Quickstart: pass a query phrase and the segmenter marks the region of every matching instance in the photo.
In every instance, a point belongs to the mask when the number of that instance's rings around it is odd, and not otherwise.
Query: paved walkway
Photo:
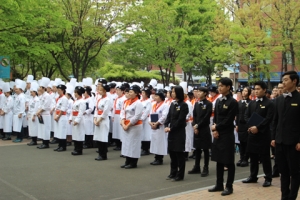
[[[265,200],[274,199],[272,200],[280,199],[281,195],[280,188],[280,178],[274,178],[272,182],[272,186],[267,188],[261,187],[264,181],[264,177],[259,177],[258,183],[246,184],[242,183],[240,179],[234,182],[234,191],[232,195],[226,196],[221,196],[221,192],[216,192],[212,193],[208,192],[209,187],[202,188],[194,190],[176,194],[158,198],[155,200],[196,200],[200,199],[211,200],[225,199],[236,200]],[[300,198],[300,193],[297,197]]]

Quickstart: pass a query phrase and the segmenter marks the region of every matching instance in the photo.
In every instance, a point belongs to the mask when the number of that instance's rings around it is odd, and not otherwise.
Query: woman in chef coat
[[[5,136],[3,139],[4,140],[11,140],[12,127],[13,117],[13,109],[14,101],[11,95],[10,86],[9,88],[9,83],[4,83],[2,88],[3,88],[2,90],[5,96],[4,105],[3,103],[2,109],[0,113],[1,116],[3,116],[3,132]]]
[[[36,116],[37,110],[38,112],[39,104],[38,89],[38,85],[36,82],[32,82],[31,85],[30,90],[30,94],[32,97],[29,102],[28,105],[29,109],[27,114],[28,122],[29,135],[32,139],[32,141],[26,145],[31,146],[37,145],[38,127],[38,120]]]
[[[91,93],[92,89],[92,88],[88,86],[85,88],[84,99],[86,103],[86,110],[83,115],[85,130],[85,144],[83,148],[85,149],[92,148],[93,146],[93,139],[94,127],[93,122],[95,106],[94,103],[94,99]]]
[[[73,99],[72,95],[74,92],[74,87],[72,85],[68,84],[67,83],[66,96],[68,100],[68,101],[67,118],[69,119],[71,115],[72,111],[73,101],[74,103],[74,97]],[[68,122],[67,129],[67,146],[71,146],[72,144],[72,125],[69,123]]]
[[[167,139],[167,135],[164,130],[164,123],[168,114],[169,109],[169,105],[163,101],[166,99],[162,90],[158,90],[155,95],[154,98],[155,102],[151,109],[150,118],[148,123],[150,124],[151,132],[151,139],[150,152],[154,154],[155,154],[155,160],[149,164],[154,165],[162,165],[163,163],[163,159],[164,155],[167,155],[167,146],[168,142]],[[151,122],[151,115],[152,115],[157,113],[158,117],[158,121],[154,122]]]
[[[125,164],[120,167],[123,168],[128,169],[137,167],[137,163],[141,153],[141,137],[143,129],[142,120],[140,120],[143,113],[143,106],[139,99],[140,87],[136,85],[134,85],[129,88],[128,99],[124,105],[124,109],[121,112],[121,125],[124,130],[122,138],[123,139],[122,144],[122,152],[121,150],[122,155],[126,157]]]
[[[142,142],[142,152],[141,154],[142,156],[151,154],[150,153],[149,151],[150,147],[151,133],[151,128],[149,125],[149,115],[151,111],[152,105],[150,97],[151,93],[151,90],[148,88],[144,88],[142,91],[142,97],[141,101],[143,105],[143,113],[141,119],[143,121],[143,125]]]
[[[55,124],[56,122],[55,129],[54,133],[55,132],[58,142],[58,147],[53,150],[59,152],[66,151],[66,145],[67,141],[66,139],[68,119],[67,117],[68,101],[67,97],[65,96],[66,86],[61,84],[57,86],[57,92],[59,96],[56,98],[56,102],[54,116]]]
[[[86,110],[86,105],[84,100],[82,97],[83,93],[84,95],[85,89],[80,86],[76,86],[74,92],[75,96],[75,100],[72,107],[72,112],[69,119],[69,122],[72,126],[72,138],[74,142],[74,150],[71,154],[75,156],[78,155],[82,155],[83,145],[83,143],[85,139],[85,128],[83,119],[83,115]]]
[[[96,103],[96,107],[94,117],[94,126],[95,124],[94,136],[93,140],[98,142],[97,143],[98,147],[98,152],[99,154],[97,158],[94,159],[98,161],[107,160],[107,149],[109,130],[110,122],[109,118],[109,114],[112,108],[112,106],[111,101],[107,95],[107,93],[110,89],[109,85],[102,83],[103,84],[98,87],[98,92],[101,96],[102,97],[98,99]]]

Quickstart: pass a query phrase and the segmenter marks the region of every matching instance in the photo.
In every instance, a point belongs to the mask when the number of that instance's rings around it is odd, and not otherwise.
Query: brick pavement
[[[202,188],[195,190],[189,191],[182,193],[167,196],[156,199],[163,200],[196,200],[200,199],[205,200],[255,200],[261,200],[280,199],[281,195],[280,188],[280,178],[274,178],[271,187],[266,188],[262,187],[264,181],[264,177],[260,177],[257,183],[245,184],[240,181],[242,180],[235,181],[234,186],[234,191],[232,195],[226,196],[221,196],[221,192],[216,192],[212,193],[208,192],[209,187]],[[298,197],[300,200],[300,193]]]

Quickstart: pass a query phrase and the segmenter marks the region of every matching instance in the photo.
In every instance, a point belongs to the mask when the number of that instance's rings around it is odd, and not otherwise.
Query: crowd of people
[[[143,83],[109,82],[101,77],[94,82],[92,78],[85,78],[80,82],[73,78],[67,83],[58,78],[52,81],[45,77],[36,81],[32,75],[28,75],[26,82],[17,78],[14,82],[6,82],[0,81],[0,132],[3,141],[12,141],[12,135],[16,135],[15,143],[22,142],[24,137],[28,136],[32,139],[28,146],[35,146],[39,149],[48,149],[50,144],[58,144],[54,151],[59,152],[65,152],[68,146],[74,145],[73,156],[83,155],[84,149],[98,147],[96,161],[104,161],[108,159],[108,145],[116,144],[114,150],[121,151],[121,157],[127,158],[121,168],[127,169],[136,168],[139,158],[144,155],[154,154],[154,160],[150,165],[162,165],[164,156],[169,155],[171,160],[170,165],[170,172],[166,180],[179,181],[184,180],[185,172],[185,164],[191,151],[196,164],[187,174],[199,174],[203,177],[209,176],[209,160],[216,161],[216,185],[208,191],[215,192],[220,191],[223,196],[232,194],[236,166],[241,167],[250,166],[250,175],[242,183],[257,183],[258,177],[259,163],[262,163],[265,180],[262,187],[268,187],[272,185],[272,178],[281,176],[281,187],[282,199],[297,199],[300,179],[300,126],[299,120],[300,106],[300,96],[298,92],[299,77],[296,72],[290,71],[283,74],[282,81],[271,92],[264,81],[257,81],[251,86],[241,87],[234,92],[231,79],[222,77],[217,86],[199,87],[189,87],[186,82],[165,87],[153,78],[146,87]],[[235,164],[235,156],[236,146],[239,146],[240,158]],[[228,178],[224,189],[224,171],[228,171]],[[199,167],[203,151],[204,157],[204,167]],[[275,159],[275,164],[272,170],[270,157]]]

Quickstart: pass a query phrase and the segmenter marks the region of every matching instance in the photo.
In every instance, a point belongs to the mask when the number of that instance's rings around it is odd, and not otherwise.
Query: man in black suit
[[[210,129],[209,124],[210,126],[210,118],[212,111],[212,103],[206,99],[206,98],[208,94],[208,89],[204,87],[199,87],[197,93],[196,91],[196,96],[199,100],[199,101],[195,103],[193,113],[193,123],[192,123],[194,130],[194,146],[196,149],[195,153],[196,151],[195,163],[194,167],[190,172],[189,170],[188,174],[199,174],[200,172],[202,177],[206,177],[209,173],[209,168],[208,170],[209,162],[209,149],[211,148],[211,144],[212,138]],[[203,149],[204,155],[204,165],[202,173],[201,172],[200,165],[202,151]]]
[[[207,191],[211,192],[224,191],[220,194],[223,196],[233,194],[233,184],[235,173],[235,166],[234,162],[235,152],[235,146],[234,123],[234,119],[237,113],[238,109],[238,105],[237,101],[233,98],[231,93],[232,87],[232,83],[231,79],[227,78],[221,78],[218,85],[218,90],[222,97],[218,99],[215,106],[214,115],[214,123],[211,128],[213,132],[214,141],[212,147],[212,161],[216,161],[217,175],[216,185],[212,188]],[[223,186],[224,174],[224,166],[226,165],[228,169],[228,175],[227,180],[226,187],[225,190]]]
[[[246,152],[248,136],[248,128],[247,123],[244,117],[246,110],[251,100],[250,101],[249,97],[251,94],[251,88],[249,87],[245,87],[242,92],[242,100],[238,102],[239,110],[238,108],[238,113],[236,117],[236,128],[238,133],[238,137],[240,142],[240,159],[237,163],[236,165],[239,166],[244,167],[248,166],[249,155]]]
[[[300,94],[297,92],[296,87],[299,82],[299,78],[298,74],[294,71],[287,71],[282,76],[283,86],[283,90],[287,92],[282,95],[276,99],[274,118],[272,132],[273,130],[271,145],[275,147],[275,155],[278,165],[281,176],[281,186],[282,200],[293,200],[297,199],[298,192],[299,188],[300,178],[300,111]]]
[[[244,183],[256,183],[258,179],[257,177],[259,169],[258,161],[261,161],[263,166],[263,170],[265,174],[265,182],[263,183],[263,187],[267,187],[271,186],[272,178],[272,169],[270,157],[270,144],[271,138],[270,129],[270,125],[272,121],[274,112],[274,103],[265,96],[267,87],[266,83],[262,81],[259,81],[254,84],[255,86],[255,94],[257,99],[250,102],[247,109],[245,114],[245,118],[249,126],[248,131],[249,135],[248,136],[247,152],[249,153],[250,159],[250,175],[247,179],[242,181]],[[250,120],[254,112],[264,118],[264,120],[256,125],[249,125],[249,120]]]

